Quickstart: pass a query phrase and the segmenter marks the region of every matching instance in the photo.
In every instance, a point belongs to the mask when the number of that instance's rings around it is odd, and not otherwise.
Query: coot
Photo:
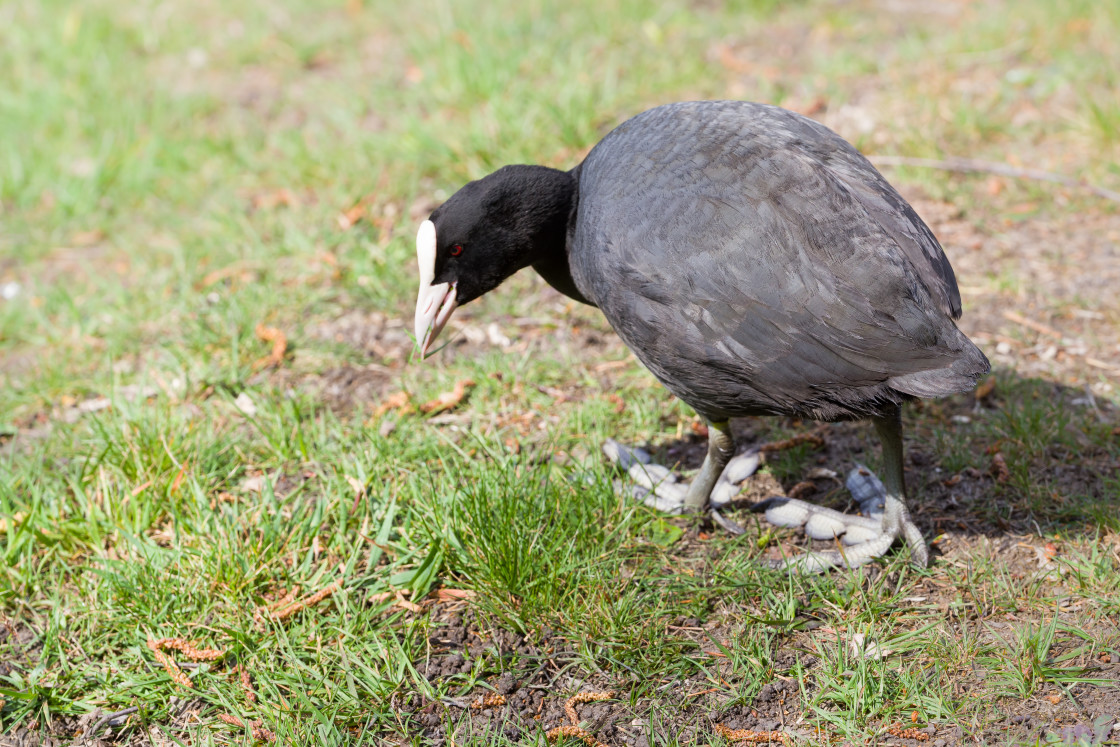
[[[530,265],[560,293],[598,308],[640,361],[670,390],[710,423],[708,453],[685,498],[686,509],[702,510],[734,449],[728,419],[740,415],[790,415],[828,421],[870,418],[882,442],[886,506],[877,536],[830,559],[853,567],[883,553],[897,537],[905,538],[915,564],[928,565],[928,550],[905,505],[900,405],[911,398],[942,396],[971,389],[990,366],[984,355],[955,325],[962,306],[952,267],[931,231],[864,156],[830,129],[801,115],[769,105],[734,101],[703,101],[662,105],[620,124],[571,171],[526,165],[507,166],[460,189],[421,225],[417,239],[420,282],[414,329],[423,356],[456,308],[488,292],[518,270]]]

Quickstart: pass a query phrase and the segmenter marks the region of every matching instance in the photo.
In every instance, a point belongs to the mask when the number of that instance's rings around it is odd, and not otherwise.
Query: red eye
[[[450,251],[451,256],[456,257],[460,256],[463,251],[463,246],[460,244],[456,244],[451,246]]]

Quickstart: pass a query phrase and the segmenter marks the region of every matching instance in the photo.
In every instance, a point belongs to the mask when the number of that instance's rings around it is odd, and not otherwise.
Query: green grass
[[[613,125],[648,106],[685,98],[741,97],[807,108],[820,98],[825,120],[870,153],[989,158],[1074,174],[1116,190],[1120,116],[1114,103],[1120,18],[1113,3],[1025,1],[974,4],[948,20],[824,2],[638,3],[311,2],[25,2],[0,7],[0,286],[16,289],[0,306],[0,744],[23,728],[69,740],[104,713],[138,709],[110,732],[118,743],[250,744],[249,731],[218,721],[219,713],[260,721],[285,744],[424,743],[423,713],[400,704],[477,697],[503,673],[527,674],[553,659],[551,703],[587,682],[615,688],[654,744],[719,743],[709,721],[746,717],[766,687],[791,682],[785,704],[803,742],[881,738],[895,721],[993,741],[999,709],[1059,692],[1068,704],[1104,690],[1096,661],[1120,649],[1115,377],[1085,367],[1077,387],[1098,384],[1099,411],[1070,403],[1083,392],[1005,368],[981,409],[965,396],[908,411],[908,447],[927,456],[910,474],[914,504],[928,508],[944,554],[930,572],[914,572],[896,552],[874,572],[791,578],[754,562],[789,532],[710,537],[618,497],[597,446],[607,436],[659,446],[687,438],[694,418],[627,355],[598,314],[550,296],[537,278],[519,277],[456,315],[483,338],[491,321],[511,344],[454,345],[421,367],[409,348],[415,226],[430,208],[464,182],[512,161],[570,166]],[[889,177],[957,207],[987,231],[1042,210],[1053,221],[1112,215],[1110,205],[1024,181],[989,195],[986,178],[902,168]],[[866,427],[834,426],[825,452],[804,446],[771,458],[764,478],[788,490],[819,463],[841,472],[857,459],[876,467],[879,449]],[[465,589],[479,638],[461,673],[429,678],[423,668],[439,658],[439,590]],[[148,651],[147,640],[176,636],[225,654],[187,669],[195,688],[177,687]],[[476,384],[450,414],[374,413],[398,389],[424,403],[466,378]],[[544,727],[510,736],[497,724],[443,718],[459,745],[542,743]],[[961,280],[1008,299],[1033,284],[1010,263]],[[338,582],[338,592],[282,621],[255,613],[296,587],[306,595]],[[260,323],[283,330],[289,344],[279,369],[260,367],[272,346],[255,332]],[[746,426],[759,441],[789,437],[808,425],[759,419]],[[249,702],[231,668],[251,671],[258,700]],[[1022,547],[1050,542],[1058,553],[1047,566]],[[859,635],[892,652],[878,660],[850,643]],[[996,450],[1006,458],[1010,480],[987,478]],[[538,647],[527,654],[493,642],[507,634]],[[338,217],[358,204],[362,220],[344,230]],[[949,509],[945,480],[963,477]]]

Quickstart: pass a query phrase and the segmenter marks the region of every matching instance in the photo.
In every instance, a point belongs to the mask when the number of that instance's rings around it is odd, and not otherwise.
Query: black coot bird
[[[825,126],[787,110],[752,102],[711,101],[669,104],[645,112],[616,127],[571,172],[526,165],[507,166],[460,189],[422,224],[416,241],[421,279],[414,328],[423,355],[456,308],[491,290],[520,269],[530,265],[559,292],[600,309],[619,336],[659,380],[711,424],[707,456],[684,501],[688,510],[703,510],[734,448],[727,419],[746,415],[788,415],[824,420],[872,419],[882,442],[886,507],[876,537],[830,559],[850,567],[882,554],[896,538],[905,538],[915,564],[928,565],[928,550],[906,507],[899,405],[914,397],[936,397],[969,390],[990,367],[983,353],[954,325],[962,306],[953,271],[935,236],[902,197],[856,149]]]

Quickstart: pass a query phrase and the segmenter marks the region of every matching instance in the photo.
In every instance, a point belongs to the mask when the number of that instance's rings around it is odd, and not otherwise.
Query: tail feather
[[[980,378],[990,372],[990,363],[984,354],[970,341],[962,336],[967,344],[961,354],[949,367],[918,372],[890,378],[887,383],[891,388],[903,393],[926,398],[939,397],[972,390]]]

